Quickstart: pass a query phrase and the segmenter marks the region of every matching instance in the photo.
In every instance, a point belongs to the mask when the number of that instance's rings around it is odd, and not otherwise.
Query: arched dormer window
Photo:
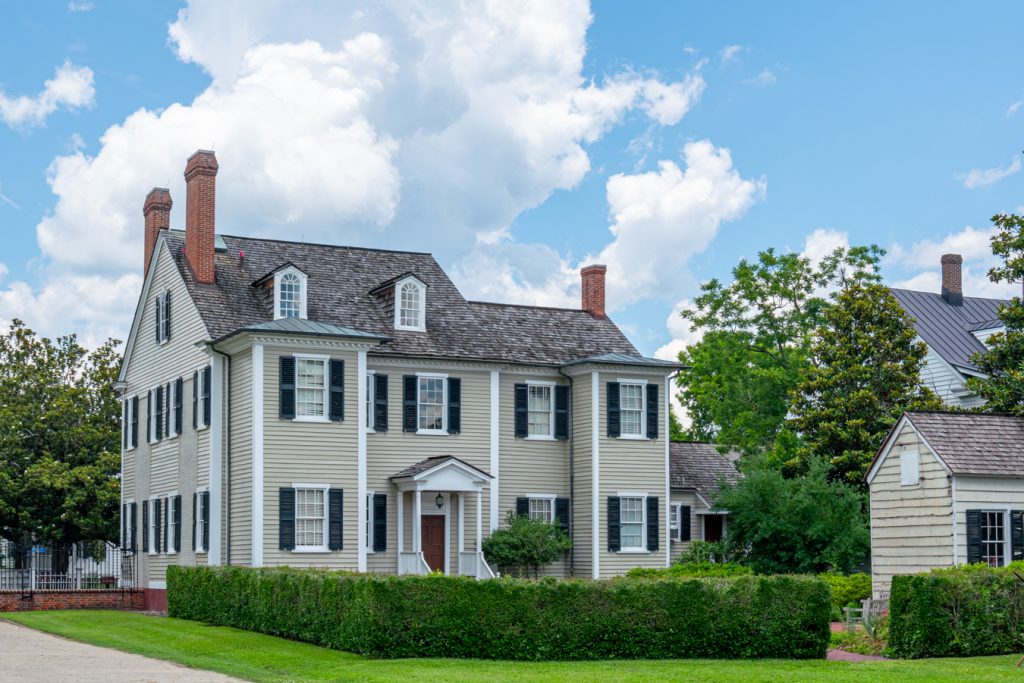
[[[275,274],[274,291],[274,319],[294,317],[301,318],[307,318],[306,307],[307,296],[306,287],[307,279],[304,273],[293,267],[289,267]]]
[[[395,329],[425,331],[425,286],[415,278],[410,277],[396,283],[395,302]]]

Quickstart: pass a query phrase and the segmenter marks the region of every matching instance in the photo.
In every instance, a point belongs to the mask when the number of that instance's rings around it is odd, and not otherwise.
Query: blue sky
[[[0,323],[18,316],[47,334],[77,331],[92,344],[110,334],[124,338],[141,280],[142,199],[151,186],[169,184],[176,203],[171,223],[183,225],[183,161],[196,148],[213,146],[219,155],[218,230],[433,252],[470,297],[569,306],[578,300],[578,266],[594,260],[608,261],[612,313],[643,353],[669,355],[691,337],[672,317],[705,278],[725,276],[738,259],[770,246],[815,254],[835,244],[874,242],[890,250],[884,273],[893,284],[937,289],[938,255],[948,250],[964,253],[966,294],[1002,295],[1012,290],[987,283],[989,216],[1022,206],[1023,48],[1017,34],[1024,8],[1011,2],[969,7],[953,3],[620,3],[505,3],[470,10],[433,3],[307,3],[283,9],[266,2],[77,2],[6,3],[0,29]]]

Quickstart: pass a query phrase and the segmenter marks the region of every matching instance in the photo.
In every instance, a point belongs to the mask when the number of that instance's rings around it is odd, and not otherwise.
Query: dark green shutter
[[[374,383],[373,430],[380,432],[386,432],[388,428],[388,375],[374,374]]]
[[[137,547],[136,529],[137,519],[137,503],[133,502],[129,504],[130,508],[130,539],[128,549],[134,552]]]
[[[283,419],[294,419],[295,413],[296,393],[295,389],[296,377],[296,362],[293,356],[280,356],[279,361],[279,416]]]
[[[1024,560],[1024,511],[1020,510],[1014,510],[1010,512],[1011,518],[1011,551],[1012,561]]]
[[[453,377],[447,379],[448,390],[447,423],[447,430],[449,434],[459,434],[461,429],[461,378]]]
[[[328,513],[328,525],[329,529],[328,548],[333,551],[343,550],[343,489],[332,489],[328,490],[328,500],[329,504]]]
[[[193,495],[192,518],[192,548],[193,552],[197,550],[197,533],[199,529],[198,510],[198,503],[199,493],[195,491]]]
[[[528,516],[529,512],[529,501],[528,497],[517,497],[516,502],[516,514],[520,516]]]
[[[293,550],[295,546],[295,490],[290,487],[283,487],[279,489],[279,548],[282,550]]]
[[[966,516],[967,548],[967,563],[972,564],[981,562],[981,510],[966,510]]]
[[[176,495],[173,500],[174,530],[174,547],[177,552],[181,553],[181,509],[182,499],[180,495]]]
[[[182,432],[182,410],[183,400],[182,396],[183,392],[183,379],[179,377],[175,382],[175,431],[179,436]]]
[[[659,550],[660,544],[660,513],[659,498],[655,496],[647,496],[647,550],[652,552]]]
[[[620,385],[616,382],[609,382],[607,385],[607,433],[610,438],[618,438],[621,433],[620,410]]]
[[[516,438],[526,438],[528,435],[528,384],[516,384],[514,387],[514,425]]]
[[[164,306],[164,340],[167,341],[171,338],[171,293],[169,290],[165,293]]]
[[[375,552],[382,552],[387,550],[387,494],[375,493],[373,496],[373,536],[372,547]]]
[[[163,500],[158,498],[154,502],[154,517],[153,521],[154,531],[154,551],[158,553],[162,552],[163,544],[162,546],[163,534],[162,522],[163,516]]]
[[[658,429],[660,409],[658,385],[653,383],[646,384],[646,407],[647,437],[650,439],[658,439]]]
[[[570,502],[569,498],[556,498],[555,503],[555,520],[566,534],[570,534]]]
[[[209,491],[204,491],[202,494],[202,504],[203,508],[202,529],[203,549],[207,551],[209,550],[209,528],[210,506],[210,496]]]
[[[131,445],[133,448],[138,446],[138,419],[139,409],[138,411],[139,400],[137,396],[131,398],[131,420],[132,426],[131,441]]]
[[[329,418],[333,421],[342,421],[344,418],[344,361],[332,359],[329,362]]]
[[[145,553],[149,551],[149,522],[150,504],[148,500],[142,504],[142,534],[143,536],[142,549]]]
[[[149,443],[152,439],[152,425],[153,421],[151,417],[155,408],[155,392],[151,389],[147,395],[147,418],[146,422],[147,428],[147,435],[146,442]]]
[[[403,432],[417,432],[417,412],[418,404],[417,400],[418,378],[414,375],[403,376]]]
[[[204,426],[210,426],[211,422],[211,402],[212,370],[210,366],[203,368],[203,413],[204,417],[203,422]]]
[[[128,522],[128,503],[122,503],[121,510],[121,548],[128,548],[127,524]]]
[[[617,552],[621,550],[620,522],[620,499],[617,497],[608,497],[608,525],[607,529],[608,537],[608,550],[611,552]]]
[[[165,427],[164,432],[165,436],[170,437],[172,433],[173,424],[172,419],[173,406],[172,405],[172,385],[170,382],[166,384],[164,393],[165,397],[164,404],[164,411]]]
[[[193,390],[192,413],[192,425],[193,429],[198,429],[198,398],[200,389],[199,384],[199,373],[194,371],[193,378]]]
[[[569,387],[565,385],[559,385],[555,387],[554,395],[555,403],[555,438],[564,440],[569,438]]]
[[[679,539],[684,542],[687,542],[691,541],[691,506],[680,506],[679,511],[679,517],[678,521],[679,525]]]
[[[164,387],[160,386],[155,389],[156,403],[156,407],[155,416],[156,414],[155,425],[156,430],[155,437],[156,441],[160,441],[164,435],[164,428],[165,424],[164,417]]]

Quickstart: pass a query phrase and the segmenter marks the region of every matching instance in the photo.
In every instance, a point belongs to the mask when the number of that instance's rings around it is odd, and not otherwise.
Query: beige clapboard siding
[[[956,476],[956,504],[957,518],[956,541],[958,548],[958,563],[967,562],[966,533],[966,511],[975,509],[984,510],[1024,510],[1024,478],[1008,478]]]
[[[592,462],[592,377],[590,373],[584,373],[573,377],[572,396],[574,417],[572,425],[574,446],[574,510],[572,564],[573,575],[579,577],[591,577],[593,573],[592,552]]]
[[[914,573],[952,564],[952,502],[949,477],[943,468],[909,423],[902,428],[870,486],[873,589],[876,595],[889,590],[892,575]],[[900,453],[914,449],[920,456],[920,483],[915,486],[901,486]]]
[[[690,535],[691,541],[701,539],[702,533],[700,513],[706,511],[706,507],[692,491],[672,491],[671,496],[671,503],[690,507]],[[681,541],[671,541],[671,562],[676,562],[689,547],[691,542]]]
[[[453,455],[486,472],[490,471],[490,371],[465,369],[409,367],[375,364],[370,356],[367,368],[388,377],[388,431],[367,434],[367,490],[386,493],[388,514],[387,537],[387,551],[368,554],[367,565],[370,571],[393,573],[397,567],[397,493],[389,478],[406,467],[429,457]],[[435,372],[461,378],[461,433],[454,435],[423,435],[402,432],[403,375],[413,375],[419,372]],[[465,547],[467,551],[475,550],[476,518],[476,504],[473,494],[467,494],[465,518]],[[407,497],[404,549],[411,550],[412,529],[411,514],[412,498]],[[482,504],[483,514],[482,530],[485,538],[489,530],[489,487],[484,487]],[[457,520],[452,509],[450,546],[453,556],[457,551]],[[452,572],[457,570],[457,557],[451,564]]]
[[[970,392],[962,375],[946,362],[929,346],[925,359],[920,372],[922,383],[936,393],[945,404],[956,407],[971,408],[985,404],[983,400]]]
[[[514,397],[515,385],[533,380],[566,385],[566,380],[550,375],[528,376],[503,372],[500,379],[500,427],[500,482],[499,525],[504,527],[507,514],[515,510],[517,497],[533,494],[542,494],[569,498],[568,441],[515,438],[515,422]],[[565,558],[542,569],[543,575],[564,576],[568,575],[568,553]]]
[[[252,517],[253,414],[252,349],[246,349],[233,355],[231,359],[230,378],[231,423],[230,428],[230,503],[231,517],[230,540],[230,559],[232,564],[247,565],[251,563]]]
[[[286,347],[264,346],[263,380],[264,424],[263,465],[264,469],[263,560],[266,565],[308,566],[357,569],[356,546],[348,540],[355,538],[357,522],[355,504],[357,481],[357,434],[356,395],[357,353],[353,351],[324,350],[314,346]],[[345,362],[345,420],[338,422],[306,422],[283,420],[279,417],[279,357],[301,353],[324,355]],[[279,489],[298,483],[323,485],[344,489],[344,516],[343,535],[346,542],[343,550],[323,553],[306,553],[283,551],[279,548]]]
[[[657,375],[640,372],[633,368],[601,370],[599,388],[601,406],[599,432],[600,483],[601,543],[601,576],[606,577],[621,574],[633,567],[664,567],[669,549],[665,548],[665,531],[667,504],[665,486],[665,418],[663,406],[659,405],[659,431],[657,439],[633,439],[611,438],[607,437],[607,384],[622,379],[645,379],[659,384],[659,403],[664,401],[664,374]],[[659,497],[659,550],[651,553],[612,553],[607,550],[607,498],[617,495],[621,492],[637,492]]]

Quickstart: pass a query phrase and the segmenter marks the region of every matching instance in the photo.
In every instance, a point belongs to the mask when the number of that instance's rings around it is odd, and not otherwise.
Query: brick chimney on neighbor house
[[[198,150],[188,160],[184,174],[187,187],[186,212],[185,257],[198,283],[209,284],[214,283],[215,239],[215,180],[218,169],[218,164],[213,151]]]
[[[958,254],[946,254],[941,257],[942,275],[941,296],[950,305],[963,306],[962,277],[962,257]]]
[[[581,270],[582,309],[597,318],[605,318],[605,285],[606,265],[588,265]]]
[[[144,256],[144,276],[147,274],[157,238],[159,230],[168,230],[170,224],[169,219],[173,201],[167,188],[154,188],[147,194],[143,208],[145,237]]]

